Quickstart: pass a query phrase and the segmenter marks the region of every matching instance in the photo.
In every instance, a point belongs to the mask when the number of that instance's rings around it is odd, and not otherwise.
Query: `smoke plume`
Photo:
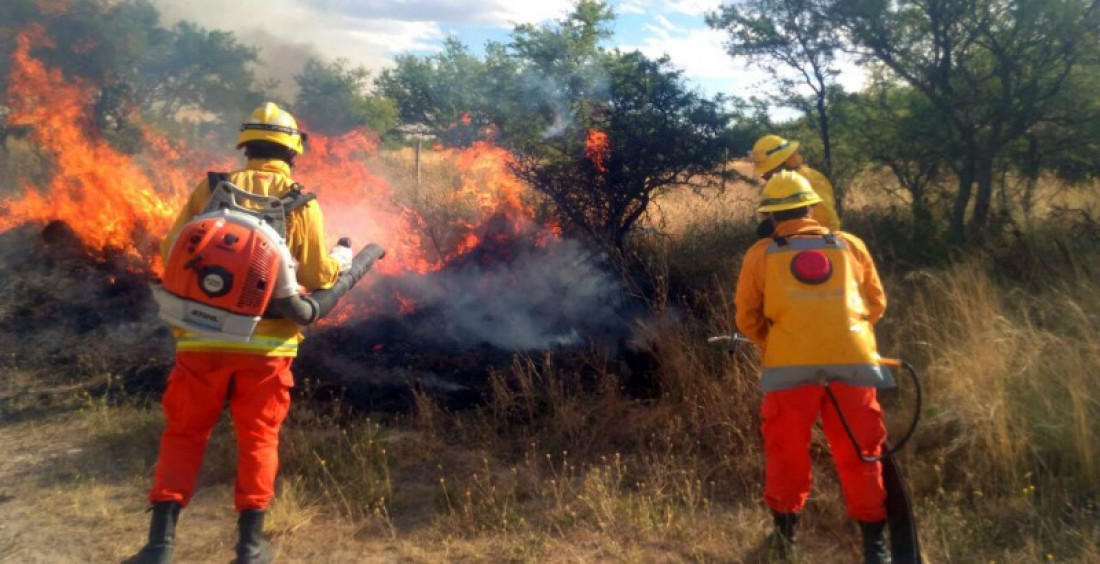
[[[575,346],[616,337],[624,332],[624,289],[619,279],[596,254],[577,241],[557,238],[540,239],[537,231],[518,238],[482,237],[483,244],[438,272],[382,278],[359,298],[369,304],[373,313],[352,331],[366,332],[361,342],[365,347],[403,337],[435,347],[460,348],[487,346],[510,351],[541,350]],[[384,334],[368,334],[382,326],[386,327]]]

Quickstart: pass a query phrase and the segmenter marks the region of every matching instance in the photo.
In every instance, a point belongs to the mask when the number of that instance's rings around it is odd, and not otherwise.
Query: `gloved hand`
[[[339,272],[343,273],[349,270],[352,265],[353,255],[351,247],[351,241],[349,237],[342,237],[330,252],[330,256],[338,262],[339,266]]]

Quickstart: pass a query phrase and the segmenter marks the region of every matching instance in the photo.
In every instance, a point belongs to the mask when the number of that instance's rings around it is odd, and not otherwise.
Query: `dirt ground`
[[[0,532],[0,561],[27,563],[120,562],[141,549],[149,523],[145,495],[149,480],[132,472],[136,462],[118,459],[111,451],[119,446],[90,440],[86,433],[66,431],[67,416],[45,423],[39,421],[0,425]],[[313,515],[297,516],[301,522],[281,526],[275,506],[269,519],[274,524],[272,539],[281,562],[405,562],[463,560],[463,556],[445,544],[423,547],[411,543],[397,542],[356,525]],[[235,518],[230,485],[214,484],[199,488],[192,502],[183,513],[177,531],[176,562],[232,562],[235,537]]]
[[[71,410],[63,413],[21,414],[18,421],[0,421],[0,562],[26,563],[121,562],[139,550],[145,539],[148,521],[146,496],[159,419],[155,414],[136,418],[131,428],[112,429],[124,416]],[[540,534],[531,536],[502,534],[479,536],[452,535],[427,525],[389,528],[369,519],[358,523],[325,513],[323,508],[303,509],[303,503],[276,498],[269,513],[267,531],[277,551],[278,562],[340,563],[351,562],[649,562],[728,561],[704,546],[691,551],[696,555],[686,559],[678,542],[670,538],[667,544],[636,543],[636,539],[615,540],[602,533],[574,535],[567,539]],[[177,532],[176,563],[232,562],[235,532],[231,481],[204,471],[194,499],[182,514]]]

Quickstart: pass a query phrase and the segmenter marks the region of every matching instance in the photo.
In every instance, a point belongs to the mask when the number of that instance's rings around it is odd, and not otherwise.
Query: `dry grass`
[[[627,395],[624,384],[637,376],[604,352],[592,351],[579,366],[554,355],[517,356],[511,370],[492,373],[484,407],[454,414],[420,394],[413,413],[382,417],[352,413],[339,403],[314,401],[309,382],[302,382],[281,440],[281,479],[268,526],[283,561],[428,562],[472,561],[547,562],[757,562],[770,521],[759,495],[763,469],[757,417],[760,394],[752,354],[728,355],[705,344],[705,336],[731,332],[733,279],[740,255],[753,238],[744,190],[731,188],[717,200],[685,195],[663,202],[652,232],[640,234],[640,260],[652,275],[652,316],[637,327],[636,341],[653,356],[651,395]],[[904,356],[921,370],[926,393],[923,425],[901,459],[916,497],[926,556],[934,562],[1100,562],[1100,448],[1100,286],[1087,264],[1098,255],[1094,247],[1068,264],[1034,239],[1011,258],[1029,278],[1006,276],[1003,257],[983,255],[926,270],[903,272],[886,267],[892,309],[879,331],[885,353]],[[0,366],[0,524],[0,560],[18,562],[116,561],[140,547],[147,517],[142,511],[162,421],[156,404],[118,394],[116,377],[92,355],[79,370],[94,377],[94,385],[44,388],[36,376],[11,359]],[[231,426],[222,421],[212,440],[195,500],[180,522],[180,561],[195,562],[227,559],[233,542],[231,501],[235,453]],[[858,533],[846,518],[824,441],[814,442],[815,486],[800,543],[817,561],[856,561]],[[462,183],[445,163],[426,159],[421,193],[400,191],[427,211],[461,221],[476,209],[453,194]],[[905,395],[888,399],[894,430],[908,406]],[[410,155],[391,155],[394,170],[408,165]]]

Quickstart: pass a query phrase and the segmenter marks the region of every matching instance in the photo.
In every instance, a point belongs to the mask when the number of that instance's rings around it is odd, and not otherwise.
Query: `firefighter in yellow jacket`
[[[887,301],[876,268],[863,241],[851,234],[829,230],[814,219],[823,201],[803,176],[786,169],[771,176],[764,188],[758,212],[775,221],[773,236],[760,240],[748,250],[742,263],[735,295],[736,325],[762,352],[762,388],[765,393],[761,413],[766,459],[764,499],[776,518],[771,547],[782,557],[790,556],[794,546],[794,529],[811,490],[810,442],[812,429],[819,416],[836,464],[849,516],[859,522],[863,536],[866,562],[878,562],[887,556],[883,535],[886,515],[881,463],[866,463],[854,449],[833,404],[826,400],[824,383],[831,389],[865,456],[879,456],[887,435],[876,396],[876,388],[894,386],[889,371],[879,365],[873,326],[883,315]]]
[[[808,180],[813,190],[821,200],[814,213],[817,222],[832,231],[840,231],[840,222],[836,209],[834,189],[828,179],[820,172],[804,164],[804,159],[798,151],[800,145],[798,141],[789,140],[777,135],[765,135],[756,141],[750,154],[750,158],[753,163],[755,174],[768,181],[777,171],[784,170],[795,171]]]
[[[176,358],[162,402],[167,424],[161,440],[153,487],[148,495],[153,508],[148,542],[131,562],[171,562],[176,520],[193,495],[207,441],[228,399],[239,445],[234,502],[239,515],[238,563],[272,561],[273,549],[262,537],[264,512],[273,496],[278,460],[278,438],[281,425],[288,412],[293,378],[290,368],[302,336],[296,323],[287,319],[262,319],[248,342],[176,330]],[[290,175],[295,156],[303,154],[305,134],[299,130],[295,119],[275,104],[268,103],[255,110],[242,126],[236,143],[248,159],[244,169],[230,173],[229,182],[254,195],[283,197],[296,185]],[[326,289],[335,283],[340,272],[350,266],[350,253],[327,249],[321,210],[315,199],[286,216],[286,243],[297,264],[297,282],[307,290]],[[198,183],[161,247],[166,261],[176,235],[193,218],[202,212],[212,192],[209,179]]]

